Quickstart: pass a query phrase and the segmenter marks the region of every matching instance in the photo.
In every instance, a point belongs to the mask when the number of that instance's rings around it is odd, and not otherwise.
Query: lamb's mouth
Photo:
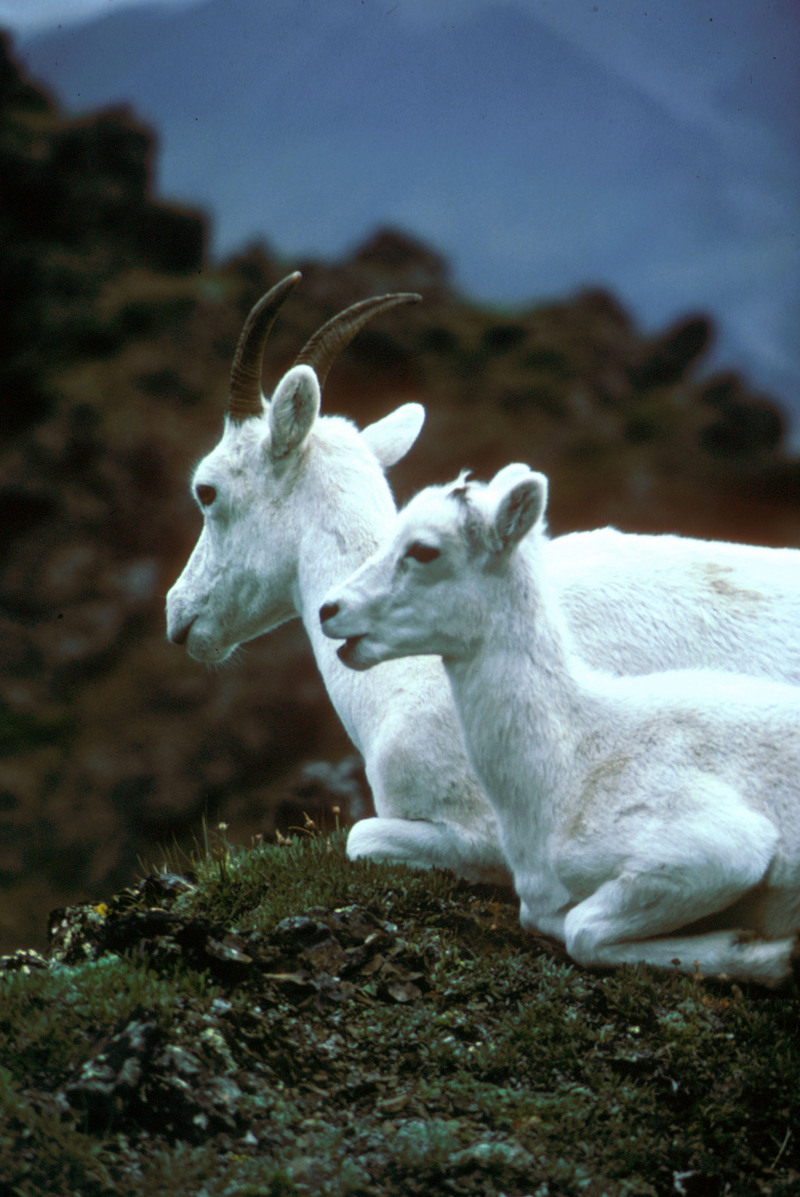
[[[358,646],[365,638],[365,633],[348,637],[345,640],[337,649],[337,655],[344,664],[352,668],[363,668],[357,661]]]

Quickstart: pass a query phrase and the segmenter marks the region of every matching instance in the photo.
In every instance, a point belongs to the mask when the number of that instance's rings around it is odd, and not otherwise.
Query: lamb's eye
[[[419,542],[413,542],[406,551],[405,556],[421,563],[426,564],[431,562],[440,556],[440,550],[436,547]]]
[[[217,496],[216,488],[210,485],[204,484],[197,484],[195,491],[196,495],[199,502],[202,506],[206,507],[213,503]]]

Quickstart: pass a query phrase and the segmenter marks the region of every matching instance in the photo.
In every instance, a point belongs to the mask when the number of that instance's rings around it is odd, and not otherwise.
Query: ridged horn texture
[[[263,355],[266,342],[279,310],[302,276],[299,272],[294,272],[277,284],[255,304],[248,316],[239,339],[231,370],[228,416],[233,420],[240,422],[263,413],[261,383]]]
[[[415,293],[396,293],[366,299],[351,306],[332,318],[317,331],[303,347],[295,360],[294,365],[306,364],[314,369],[322,390],[328,373],[335,359],[369,320],[381,313],[399,305],[419,302],[422,297]]]

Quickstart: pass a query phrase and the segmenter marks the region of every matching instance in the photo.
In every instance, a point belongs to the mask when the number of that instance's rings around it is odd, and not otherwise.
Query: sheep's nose
[[[181,646],[186,644],[190,630],[195,620],[193,618],[185,625],[174,630],[169,637],[172,642],[176,645]]]
[[[334,602],[332,602],[323,604],[319,611],[320,622],[323,624],[328,620],[334,617],[339,611],[339,604]]]

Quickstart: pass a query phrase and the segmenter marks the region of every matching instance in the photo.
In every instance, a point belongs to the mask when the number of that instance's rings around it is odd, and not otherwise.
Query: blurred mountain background
[[[800,467],[787,436],[792,410],[785,393],[770,389],[755,360],[719,333],[724,291],[692,290],[690,275],[666,271],[679,222],[625,199],[618,223],[632,279],[637,255],[661,254],[662,278],[682,279],[659,318],[613,272],[620,245],[601,245],[600,224],[584,228],[573,267],[562,272],[569,170],[558,177],[564,200],[548,204],[519,188],[517,226],[487,206],[489,192],[515,192],[519,178],[486,166],[495,99],[526,71],[522,45],[504,63],[491,57],[486,6],[475,2],[462,10],[488,31],[469,71],[462,26],[453,18],[459,69],[426,53],[446,29],[416,9],[414,70],[399,38],[394,78],[362,61],[346,30],[322,17],[334,6],[300,4],[328,33],[293,50],[280,22],[262,67],[263,104],[246,125],[263,150],[248,147],[227,99],[237,89],[234,59],[215,75],[189,34],[221,37],[224,16],[239,29],[240,58],[250,61],[257,13],[285,8],[209,1],[203,5],[129,11],[61,31],[63,54],[106,81],[104,92],[54,91],[39,81],[57,66],[55,33],[0,45],[0,390],[4,415],[0,441],[0,949],[43,943],[47,911],[59,904],[111,894],[172,843],[202,836],[202,818],[242,844],[340,808],[342,822],[363,812],[368,796],[297,623],[254,643],[227,668],[210,673],[164,639],[163,603],[200,530],[186,484],[192,465],[218,438],[235,340],[252,302],[290,268],[305,275],[272,335],[264,378],[269,389],[313,329],[351,301],[388,290],[420,289],[425,303],[389,314],[363,332],[337,364],[326,386],[325,410],[348,413],[361,425],[413,397],[430,413],[419,443],[392,475],[398,497],[468,466],[484,476],[512,458],[526,460],[552,477],[552,531],[612,523],[629,530],[665,530],[772,544],[800,544]],[[405,135],[371,105],[372,73],[400,113],[404,100],[428,120],[429,148],[442,148],[439,166],[388,188],[399,206],[362,207],[362,191],[384,186]],[[165,182],[167,153],[181,157],[173,129],[160,148],[152,127],[156,97],[184,119],[184,157],[206,172],[202,186]],[[456,125],[460,103],[475,127],[475,160],[448,193],[447,120]],[[765,283],[751,259],[731,289],[757,325],[772,318],[757,297]],[[719,220],[710,174],[694,201],[711,262]],[[253,182],[211,199],[208,180],[241,159]],[[792,256],[778,253],[767,220],[761,250],[767,279],[787,275]],[[492,259],[491,246],[506,246],[508,290],[492,292],[494,274],[470,263]],[[114,70],[144,81],[142,103],[120,105]],[[448,203],[472,212],[473,230],[462,244],[448,231]],[[591,198],[592,157],[568,163],[576,189]],[[206,105],[208,142],[194,134],[187,89]],[[333,183],[342,190],[341,223],[317,215]],[[679,200],[666,163],[682,141],[677,130],[664,151],[664,196]],[[775,344],[792,297],[785,289],[771,309]],[[375,135],[357,151],[344,133],[361,118]],[[286,89],[307,118],[299,155]],[[499,5],[518,42],[526,35],[519,6]],[[481,133],[476,80],[494,83]],[[555,67],[538,78],[543,106],[561,76]],[[305,209],[289,185],[294,176],[308,188]],[[598,137],[604,118],[582,99]],[[308,139],[314,112],[320,114],[316,148]],[[664,217],[662,242],[644,230]],[[634,131],[652,150],[650,125]],[[788,197],[789,166],[775,195]],[[256,158],[273,182],[256,181]],[[742,236],[744,258],[758,246]],[[337,8],[355,22],[355,5]]]
[[[800,395],[800,17],[795,0],[656,0],[644,5],[625,0],[322,0],[138,0],[0,0],[30,73],[54,89],[71,114],[125,102],[160,134],[156,185],[163,195],[202,207],[211,217],[209,248],[215,258],[237,251],[254,238],[266,239],[288,257],[340,259],[380,224],[408,229],[448,258],[456,287],[479,302],[516,306],[593,284],[611,289],[649,332],[695,308],[713,312],[719,327],[710,362],[731,364],[787,405],[793,436]]]

